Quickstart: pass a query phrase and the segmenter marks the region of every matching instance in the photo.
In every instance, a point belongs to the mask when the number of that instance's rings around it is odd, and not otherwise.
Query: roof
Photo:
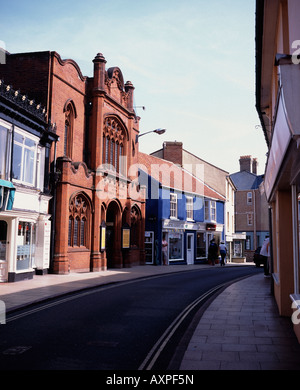
[[[228,175],[230,173],[223,169],[199,157],[183,148],[182,147],[182,152],[184,152],[194,157],[200,161],[211,166],[212,167],[224,172],[224,173]],[[155,154],[159,152],[163,152],[164,148],[161,148],[151,153],[151,155]]]
[[[220,194],[212,189],[202,181],[194,176],[189,172],[173,163],[166,160],[155,157],[154,156],[139,152],[138,161],[141,170],[146,172],[146,173],[156,180],[164,187],[166,187],[186,193],[197,194],[205,197],[222,201],[226,199]]]
[[[258,175],[251,173],[247,171],[241,171],[230,175],[229,176],[238,191],[241,190],[245,190],[258,189],[264,178],[264,175]]]

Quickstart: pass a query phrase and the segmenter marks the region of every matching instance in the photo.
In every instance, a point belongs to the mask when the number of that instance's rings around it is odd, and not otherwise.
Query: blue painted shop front
[[[156,265],[162,264],[162,241],[164,237],[168,244],[168,264],[194,264],[207,262],[207,255],[209,243],[212,238],[216,239],[217,243],[224,239],[224,202],[205,198],[199,195],[182,193],[169,188],[162,187],[159,183],[149,176],[148,179],[148,198],[146,202],[145,246],[146,254],[146,263]],[[214,220],[209,219],[205,220],[205,205],[211,201],[215,208]],[[176,198],[176,210],[172,204]],[[192,203],[192,211],[190,206],[186,206]]]

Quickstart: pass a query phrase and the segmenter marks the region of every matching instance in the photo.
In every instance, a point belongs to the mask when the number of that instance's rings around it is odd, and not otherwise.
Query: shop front
[[[292,308],[299,308],[300,291],[299,252],[300,245],[299,238],[299,210],[300,188],[300,161],[299,157],[300,137],[300,116],[298,108],[300,100],[300,87],[299,66],[294,64],[290,56],[283,56],[279,55],[276,62],[279,79],[276,112],[265,175],[265,189],[269,207],[270,224],[272,248],[271,255],[271,271],[273,279],[274,294],[281,316],[292,316]],[[293,324],[297,336],[300,341],[300,327]]]
[[[208,251],[210,241],[214,238],[219,245],[222,237],[223,228],[223,224],[215,224],[213,229],[210,224],[185,221],[178,221],[167,219],[162,221],[162,239],[164,237],[168,244],[168,260],[169,264],[185,264],[189,265],[206,262]]]
[[[48,207],[49,197],[33,194],[26,194],[17,188],[15,196],[14,206],[13,210],[5,210],[0,213],[0,282],[14,282],[33,278],[33,274],[42,274],[46,273],[49,266],[50,242],[51,221],[46,209],[44,211],[42,207]],[[24,211],[24,202],[23,205],[23,210],[17,208],[24,200],[24,196],[28,200],[27,207],[30,208],[36,202],[36,209],[28,210]]]

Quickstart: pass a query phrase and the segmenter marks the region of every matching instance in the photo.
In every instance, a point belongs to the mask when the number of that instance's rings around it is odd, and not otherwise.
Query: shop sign
[[[210,223],[206,224],[206,230],[209,231],[216,231],[216,226],[217,228],[216,224],[215,224]]]

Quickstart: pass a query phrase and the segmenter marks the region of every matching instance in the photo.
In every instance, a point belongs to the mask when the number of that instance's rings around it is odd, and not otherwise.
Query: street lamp
[[[159,135],[161,135],[165,133],[166,131],[166,129],[163,129],[160,128],[153,130],[137,135],[136,136],[136,143],[138,142],[138,138],[144,135],[151,133],[155,133]]]

